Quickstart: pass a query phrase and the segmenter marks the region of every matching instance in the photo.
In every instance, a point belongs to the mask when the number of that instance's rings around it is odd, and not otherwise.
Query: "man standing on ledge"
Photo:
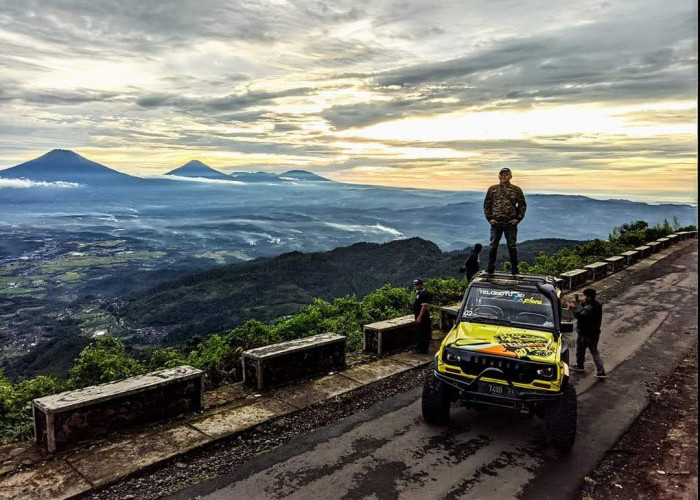
[[[429,301],[429,295],[421,278],[415,278],[413,282],[415,289],[415,293],[413,305],[413,310],[416,323],[417,349],[418,353],[427,353],[431,337],[431,322],[428,305]]]
[[[487,192],[484,202],[484,215],[491,226],[490,233],[490,241],[489,258],[487,268],[487,273],[492,274],[495,270],[498,248],[502,236],[504,233],[509,253],[512,274],[518,274],[518,260],[516,243],[517,239],[517,226],[524,217],[526,210],[526,201],[522,189],[510,183],[512,176],[511,170],[507,167],[501,169],[499,173],[499,183],[490,187]]]

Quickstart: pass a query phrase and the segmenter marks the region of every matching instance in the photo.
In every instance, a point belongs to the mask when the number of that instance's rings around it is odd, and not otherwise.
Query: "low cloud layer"
[[[67,188],[77,188],[82,186],[80,184],[76,183],[61,181],[54,182],[34,181],[26,179],[14,179],[0,178],[0,189],[16,189],[39,188],[58,188],[62,189]]]

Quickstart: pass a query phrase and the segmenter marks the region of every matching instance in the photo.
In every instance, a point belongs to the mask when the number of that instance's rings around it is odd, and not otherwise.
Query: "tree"
[[[68,384],[72,388],[79,388],[119,380],[133,376],[144,374],[146,370],[145,366],[133,359],[127,354],[123,343],[110,335],[106,335],[99,338],[84,349],[80,354],[70,372]]]

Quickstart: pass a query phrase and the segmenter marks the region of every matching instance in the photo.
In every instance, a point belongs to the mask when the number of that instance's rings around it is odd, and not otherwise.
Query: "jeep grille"
[[[531,383],[534,379],[547,380],[555,380],[557,372],[556,366],[548,363],[540,363],[518,359],[483,354],[454,349],[449,349],[450,353],[460,357],[459,367],[465,374],[477,376],[487,368],[496,368],[500,370],[504,373],[504,377],[514,382],[525,383]],[[539,370],[546,369],[551,367],[552,371],[551,376],[545,376],[536,372]],[[490,378],[498,378],[497,376],[491,375],[486,375]],[[455,365],[454,361],[447,364]]]

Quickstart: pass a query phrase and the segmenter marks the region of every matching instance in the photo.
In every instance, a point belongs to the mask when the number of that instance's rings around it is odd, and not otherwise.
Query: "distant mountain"
[[[7,178],[23,178],[36,181],[51,182],[63,181],[84,184],[109,184],[136,181],[141,179],[117,171],[95,162],[89,160],[70,150],[55,149],[40,157],[10,168],[0,171],[0,177]]]
[[[233,179],[239,181],[252,183],[259,182],[272,182],[277,183],[284,182],[277,174],[268,172],[261,171],[255,172],[247,172],[240,171],[236,172],[232,172],[229,177],[229,180]]]
[[[280,178],[285,179],[289,178],[301,181],[315,181],[332,182],[331,180],[318,175],[308,171],[302,170],[290,170],[278,175]]]
[[[414,277],[459,276],[458,270],[466,258],[466,251],[444,252],[432,242],[419,238],[409,238],[381,244],[363,242],[325,252],[304,253],[295,251],[271,258],[262,258],[244,263],[199,270],[172,281],[166,281],[152,289],[131,297],[120,314],[131,328],[174,326],[168,339],[169,343],[178,343],[195,334],[205,334],[228,330],[251,318],[266,321],[294,313],[318,296],[328,300],[350,294],[362,297],[386,283],[391,283],[397,286],[409,286]],[[531,262],[540,251],[553,252],[565,247],[570,248],[581,242],[561,239],[524,241],[518,245],[520,257]],[[498,268],[507,257],[507,249],[503,244],[499,251]],[[483,269],[487,259],[487,248],[481,255]]]
[[[254,172],[244,172],[240,171],[231,173],[229,179],[252,183],[258,182],[267,183],[280,183],[294,181],[315,181],[332,182],[330,180],[305,170],[290,170],[280,174],[262,171]]]
[[[190,177],[197,177],[210,179],[231,180],[231,176],[212,168],[198,160],[192,160],[178,168],[166,173],[165,175],[172,175]]]

